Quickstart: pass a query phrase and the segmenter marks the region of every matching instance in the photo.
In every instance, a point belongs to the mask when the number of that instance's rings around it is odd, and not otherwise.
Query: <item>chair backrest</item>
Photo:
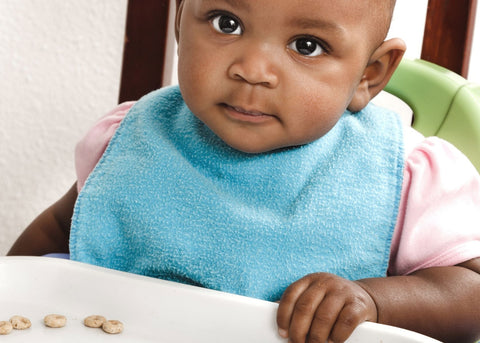
[[[428,0],[427,13],[422,48],[421,59],[429,61],[453,71],[467,78],[470,61],[470,56],[474,32],[477,4],[477,0],[457,0],[453,1],[439,0]]]
[[[166,58],[168,34],[168,25],[172,25],[169,21],[169,12],[171,0],[128,0],[124,49],[119,97],[119,103],[126,101],[136,100],[149,92],[159,88],[163,85],[163,76]]]
[[[390,81],[385,90],[401,99],[410,106],[413,111],[413,122],[412,126],[426,136],[438,136],[452,143],[468,157],[480,172],[480,85],[473,84],[457,74],[435,64],[421,60],[412,60],[404,59]]]

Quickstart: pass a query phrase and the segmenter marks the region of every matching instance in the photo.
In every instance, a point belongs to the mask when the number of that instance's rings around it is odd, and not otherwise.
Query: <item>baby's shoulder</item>
[[[434,136],[426,137],[422,134],[413,128],[405,125],[403,129],[404,143],[404,151],[406,168],[435,168],[439,170],[451,171],[456,170],[462,170],[470,173],[474,175],[478,174],[475,168],[467,157],[451,143],[441,138]]]

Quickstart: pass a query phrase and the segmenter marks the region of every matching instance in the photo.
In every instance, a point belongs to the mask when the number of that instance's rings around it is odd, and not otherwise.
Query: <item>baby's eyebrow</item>
[[[293,18],[288,22],[289,26],[296,27],[302,29],[321,29],[325,31],[330,31],[336,34],[345,34],[345,29],[341,26],[334,22],[315,18]]]
[[[233,8],[238,9],[243,9],[247,11],[251,10],[250,9],[250,6],[248,2],[247,1],[239,0],[203,0],[206,1],[208,3],[225,3],[229,5]]]

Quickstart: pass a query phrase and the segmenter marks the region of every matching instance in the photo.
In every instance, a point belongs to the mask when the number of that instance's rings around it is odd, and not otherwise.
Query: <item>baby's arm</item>
[[[452,267],[439,267],[420,270],[406,276],[400,276],[366,279],[353,282],[327,273],[311,274],[292,284],[283,295],[278,310],[277,321],[281,335],[289,337],[291,342],[325,342],[329,339],[334,342],[342,342],[347,339],[357,325],[364,321],[372,321],[404,328],[422,333],[446,342],[473,342],[480,337],[480,298],[478,294],[480,290],[480,257]]]
[[[19,237],[9,251],[7,255],[30,255],[39,256],[51,253],[69,253],[68,245],[71,220],[74,206],[77,196],[77,187],[75,183],[62,198],[48,208],[35,219],[25,230]]]
[[[118,106],[99,120],[87,134],[77,145],[75,155],[77,177],[77,181],[63,197],[37,217],[26,229],[14,244],[7,255],[43,255],[49,253],[68,253],[69,249],[68,245],[69,241],[70,228],[74,205],[77,198],[78,192],[83,186],[86,179],[101,157],[107,145],[126,114],[134,104],[134,102],[127,102]]]
[[[480,257],[452,267],[439,267],[420,270],[407,276],[398,276],[381,279],[373,279],[360,281],[362,285],[374,299],[378,309],[378,322],[398,326],[423,333],[436,338],[444,342],[474,342],[480,338],[480,296]]]

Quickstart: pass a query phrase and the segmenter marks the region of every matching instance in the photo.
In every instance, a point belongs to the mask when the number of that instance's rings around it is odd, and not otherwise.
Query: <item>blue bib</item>
[[[143,98],[129,111],[79,195],[75,208],[70,237],[70,250],[72,259],[106,267],[268,300],[278,300],[287,286],[307,274],[314,272],[330,272],[349,279],[386,276],[391,240],[397,217],[403,174],[403,143],[401,123],[395,114],[370,105],[359,113],[346,112],[330,132],[316,141],[306,145],[260,154],[247,154],[234,150],[223,142],[190,112],[183,100],[178,87],[171,87],[153,92]]]

